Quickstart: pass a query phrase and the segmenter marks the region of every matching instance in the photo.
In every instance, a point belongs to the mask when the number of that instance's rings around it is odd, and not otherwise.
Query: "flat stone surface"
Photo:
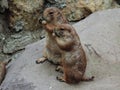
[[[8,66],[8,69],[7,74],[5,79],[0,87],[1,90],[120,90],[120,58],[119,60],[120,52],[120,18],[119,20],[120,13],[120,9],[112,9],[114,10],[110,10],[99,12],[94,13],[84,20],[77,23],[74,26],[80,36],[81,41],[87,56],[88,62],[88,64],[86,72],[86,76],[90,76],[94,75],[95,76],[95,80],[91,82],[80,82],[79,84],[75,85],[71,85],[57,81],[55,76],[59,75],[59,73],[55,71],[55,66],[49,63],[50,62],[44,62],[46,63],[36,65],[35,63],[36,59],[40,58],[42,56],[42,52],[43,48],[45,45],[45,39],[42,40],[30,45],[28,45],[23,53],[16,61],[12,61]]]

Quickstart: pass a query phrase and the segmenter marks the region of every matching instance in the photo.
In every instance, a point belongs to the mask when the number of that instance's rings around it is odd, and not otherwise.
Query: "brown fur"
[[[50,8],[46,8],[43,14],[43,18],[47,21],[47,23],[52,24],[56,25],[54,24],[58,24],[61,23],[59,24],[64,23],[68,23],[67,19],[65,17],[59,9],[54,7],[48,7]]]
[[[5,76],[6,72],[6,68],[4,63],[2,62],[0,62],[0,84],[1,84]]]
[[[46,44],[43,55],[43,58],[38,59],[36,62],[36,63],[40,63],[46,61],[44,60],[48,60],[54,63],[55,64],[60,64],[61,57],[61,53],[59,48],[55,41],[54,42],[54,37],[52,35],[53,29],[57,26],[55,25],[62,23],[60,24],[65,23],[67,23],[67,21],[65,17],[64,17],[59,9],[54,7],[49,7],[51,8],[46,8],[43,14],[43,18],[45,19],[45,22],[43,22],[43,25],[45,29],[46,33]]]
[[[0,65],[0,84],[1,84],[5,77],[6,73],[6,65],[12,60],[10,59],[9,61],[3,62],[1,60]]]
[[[60,24],[57,26],[57,30],[54,30],[53,34],[55,38],[56,42],[58,45],[62,53],[62,59],[61,57],[62,61],[63,71],[63,76],[61,77],[56,78],[61,81],[63,81],[67,83],[79,83],[81,81],[88,81],[93,80],[94,77],[89,78],[85,78],[84,75],[86,68],[87,63],[86,58],[86,56],[81,44],[80,41],[79,37],[75,30],[71,25],[65,24]]]
[[[86,69],[86,65],[87,65],[85,53],[81,45],[79,37],[76,32],[72,26],[67,24],[68,23],[64,16],[62,14],[59,9],[52,7],[45,9],[45,10],[43,14],[44,19],[45,19],[42,23],[46,31],[46,45],[44,50],[43,57],[37,60],[36,63],[41,63],[47,60],[51,61],[55,64],[60,64],[62,69],[61,72],[63,72],[63,76],[61,77],[57,77],[58,80],[63,81],[67,83],[79,83],[81,81],[88,81],[93,80],[94,77],[89,78],[85,78],[84,75]]]

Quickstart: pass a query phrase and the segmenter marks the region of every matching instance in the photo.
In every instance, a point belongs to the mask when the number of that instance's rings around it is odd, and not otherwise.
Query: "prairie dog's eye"
[[[60,28],[60,30],[64,30],[64,28]]]
[[[50,14],[51,15],[55,12],[52,11],[48,13]]]

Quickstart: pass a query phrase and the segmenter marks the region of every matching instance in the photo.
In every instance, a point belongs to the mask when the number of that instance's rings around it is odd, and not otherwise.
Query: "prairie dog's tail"
[[[80,80],[83,81],[93,81],[95,77],[93,76],[89,78],[86,78],[84,77]]]

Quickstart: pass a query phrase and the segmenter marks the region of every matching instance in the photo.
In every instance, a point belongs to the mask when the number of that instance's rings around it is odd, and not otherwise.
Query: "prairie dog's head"
[[[55,23],[60,22],[58,23],[63,23],[67,22],[66,18],[65,18],[59,9],[55,7],[48,7],[50,8],[46,8],[43,13],[43,18],[49,23]]]
[[[54,36],[57,43],[62,50],[68,50],[66,51],[70,50],[73,45],[74,45],[75,41],[74,37],[71,30],[71,26],[70,28],[69,26],[65,24],[62,24],[58,26],[58,28],[57,26],[53,32],[53,36]]]
[[[60,24],[62,25],[58,25],[53,31],[53,35],[59,38],[66,38],[64,37],[68,38],[72,36],[71,32],[71,28],[66,24]]]

